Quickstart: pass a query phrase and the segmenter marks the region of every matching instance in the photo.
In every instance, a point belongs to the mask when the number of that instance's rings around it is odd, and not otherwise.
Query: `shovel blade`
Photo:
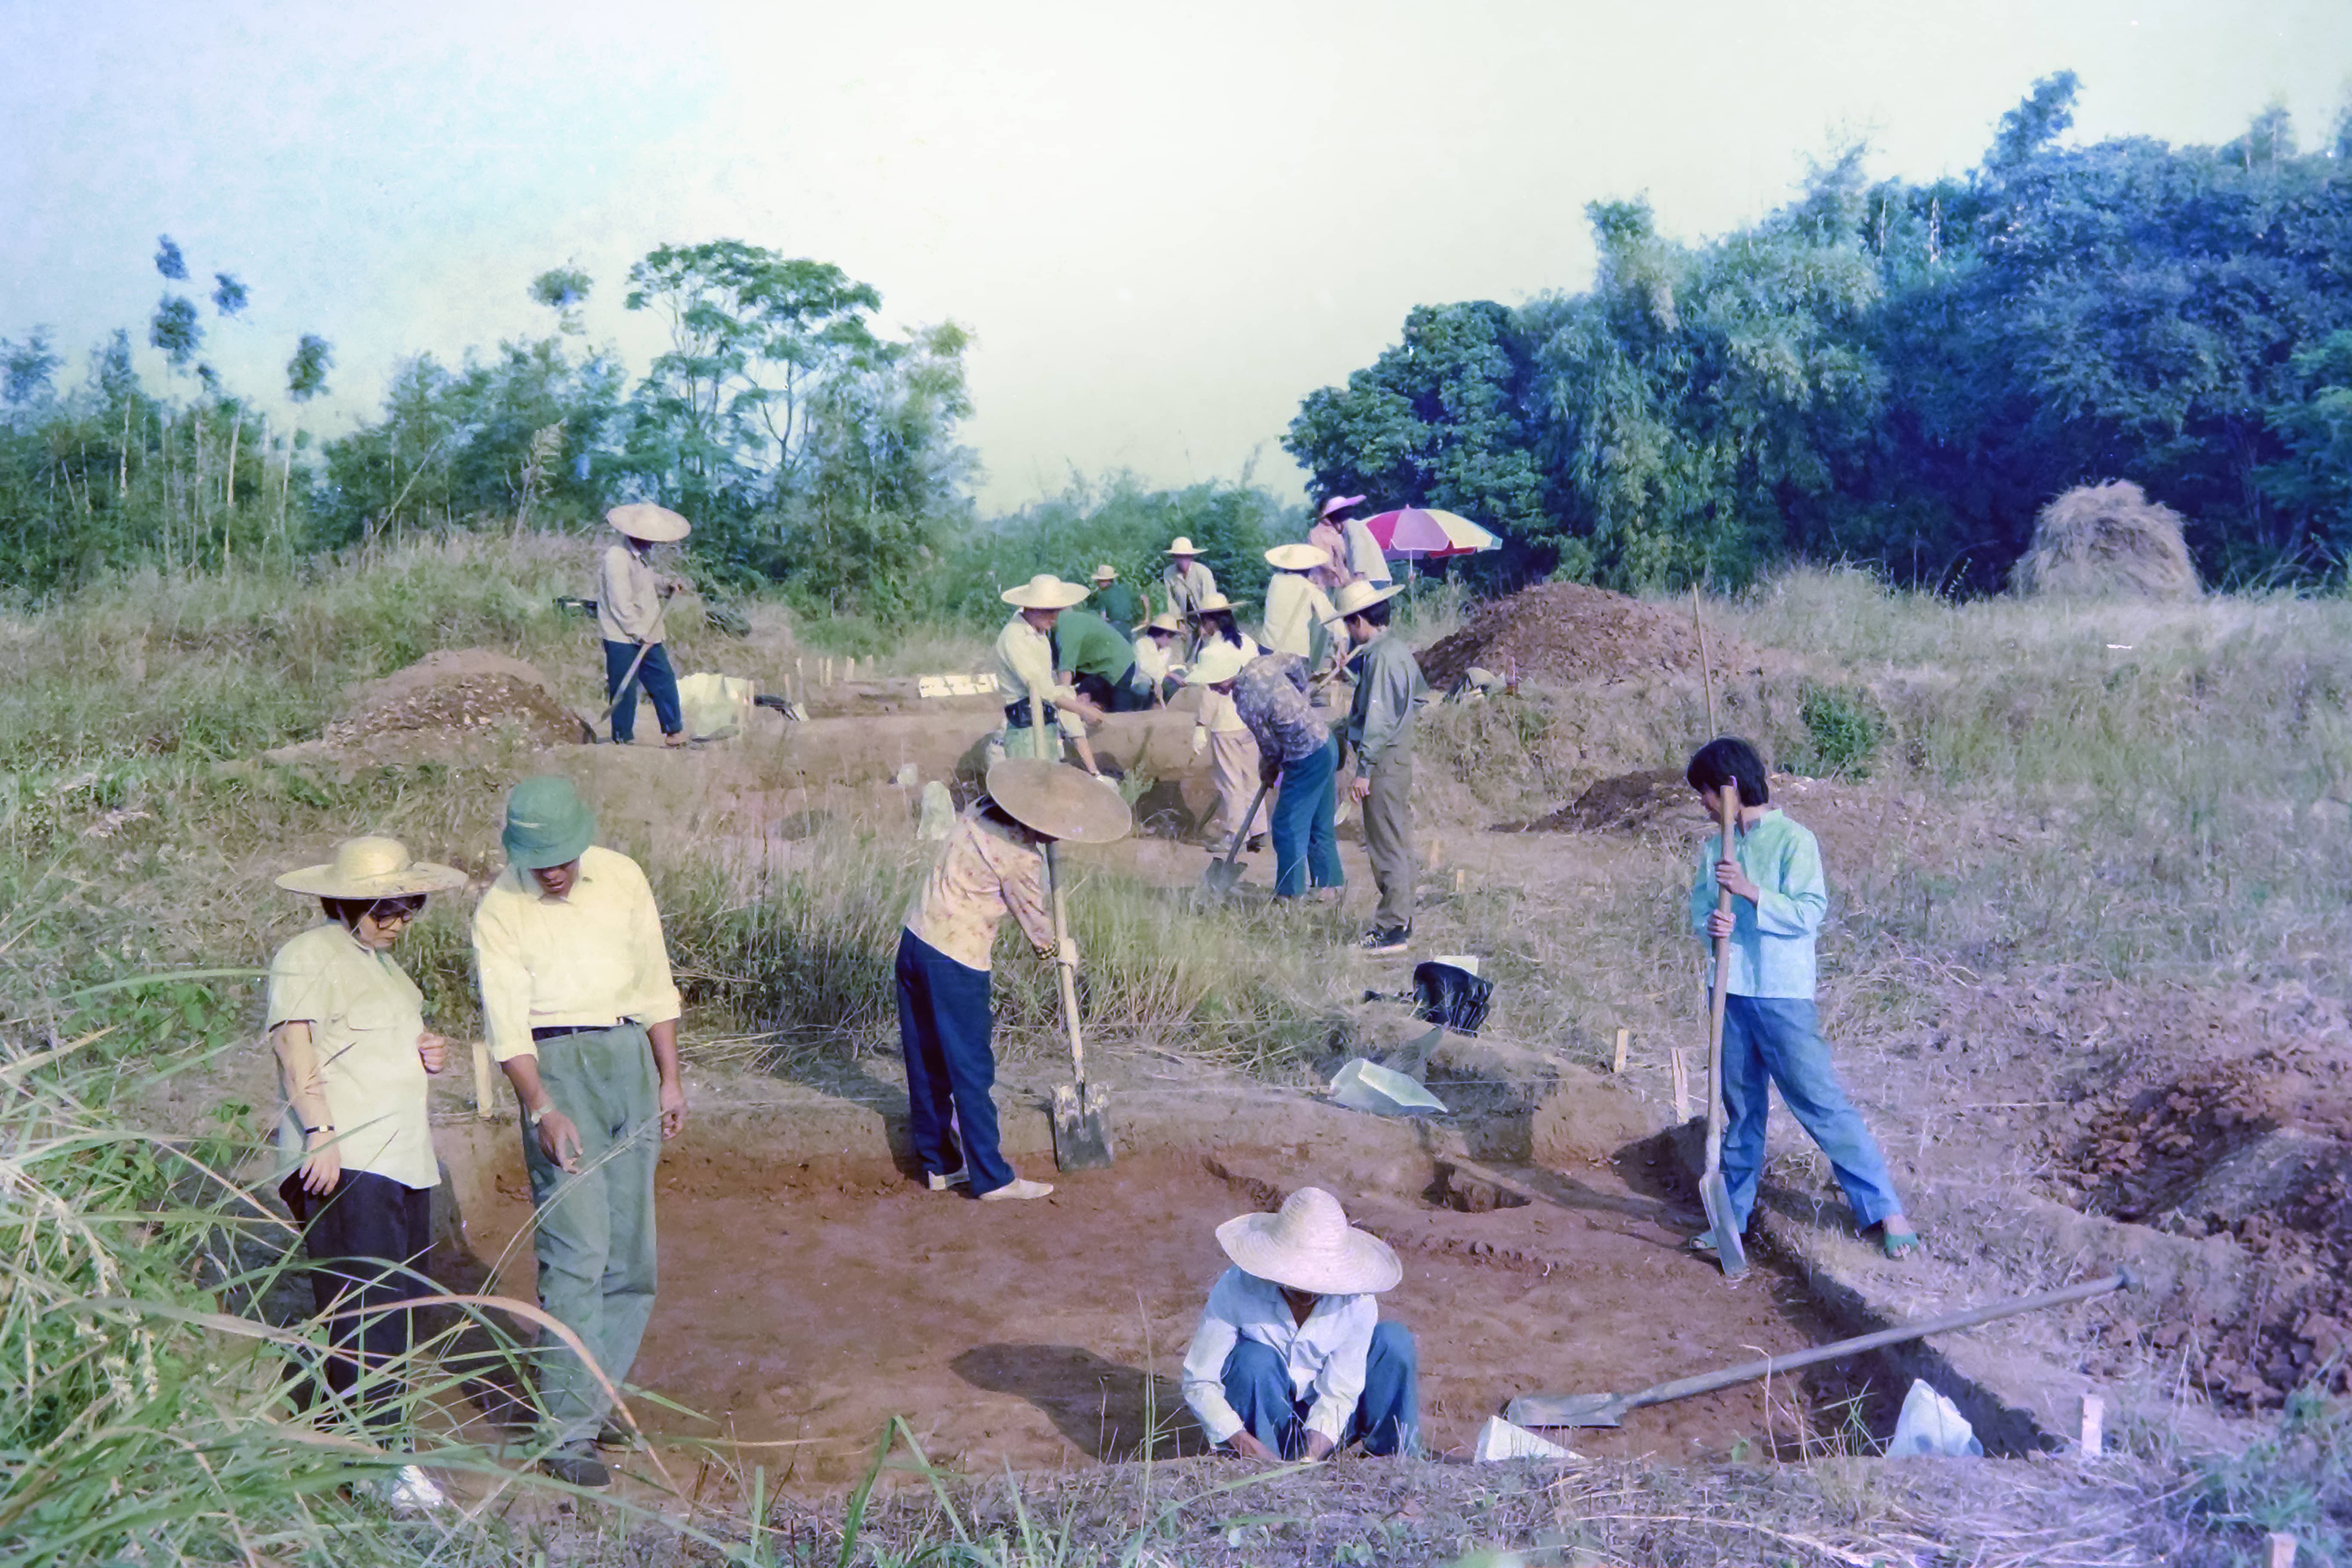
[[[1702,1178],[1700,1187],[1706,1215],[1724,1275],[1734,1279],[1745,1275],[1748,1263],[1724,1176],[1718,1170],[1706,1173]]]
[[[1113,1162],[1113,1149],[1108,1106],[1108,1088],[1098,1084],[1062,1084],[1054,1090],[1054,1138],[1057,1168],[1064,1172],[1108,1167]]]
[[[1211,861],[1203,872],[1202,889],[1212,899],[1221,899],[1230,894],[1242,879],[1245,868],[1237,861],[1218,859]]]
[[[1505,1410],[1505,1420],[1524,1427],[1618,1427],[1627,1408],[1627,1395],[1602,1393],[1551,1396],[1520,1396],[1511,1401]]]

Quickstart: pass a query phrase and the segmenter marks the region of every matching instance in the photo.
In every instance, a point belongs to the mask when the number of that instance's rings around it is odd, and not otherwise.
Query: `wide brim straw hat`
[[[1405,591],[1402,584],[1379,584],[1367,580],[1359,580],[1344,584],[1333,597],[1334,608],[1341,617],[1351,616],[1373,605],[1391,599]]]
[[[1218,638],[1206,643],[1196,656],[1186,672],[1185,684],[1191,686],[1205,686],[1220,684],[1236,678],[1248,661],[1243,650],[1230,642]]]
[[[402,842],[393,837],[370,836],[347,839],[337,846],[331,861],[289,871],[276,879],[276,886],[295,893],[347,900],[379,900],[445,892],[464,886],[467,880],[465,873],[451,866],[415,859]]]
[[[1319,510],[1318,517],[1328,519],[1333,513],[1362,504],[1367,498],[1362,495],[1332,498],[1325,502]]]
[[[1000,596],[1004,603],[1026,609],[1066,609],[1079,604],[1088,596],[1090,591],[1083,585],[1066,583],[1050,574],[1041,573],[1033,577],[1028,583],[1002,592]]]
[[[1342,1296],[1380,1293],[1395,1288],[1402,1280],[1402,1267],[1393,1248],[1379,1238],[1349,1224],[1339,1199],[1320,1188],[1304,1187],[1288,1195],[1277,1214],[1249,1214],[1225,1222],[1216,1229],[1217,1241],[1233,1262],[1247,1273],[1278,1285],[1318,1295]]]
[[[628,537],[651,542],[672,542],[683,540],[689,535],[691,525],[682,515],[658,505],[644,501],[615,506],[606,513],[606,521],[610,526]]]
[[[1265,552],[1265,559],[1276,569],[1290,571],[1308,571],[1329,564],[1329,553],[1323,547],[1302,542],[1290,542],[1271,548]]]
[[[1090,581],[1115,581],[1118,574],[1116,567],[1108,563],[1097,564],[1091,574]]]
[[[525,870],[537,870],[564,865],[579,858],[594,839],[595,820],[569,779],[557,775],[542,775],[521,781],[509,792],[500,842],[509,864]]]
[[[1132,813],[1123,797],[1098,779],[1068,764],[1036,759],[1006,758],[991,764],[986,776],[986,792],[1000,808],[1025,826],[1052,839],[1080,844],[1108,844],[1127,837],[1133,828]]]
[[[1149,632],[1161,632],[1181,635],[1185,629],[1182,620],[1172,612],[1162,612],[1147,622],[1145,629]]]
[[[1196,556],[1202,552],[1193,545],[1188,536],[1178,536],[1167,549],[1165,553],[1173,556]]]
[[[1195,613],[1201,615],[1227,612],[1233,609],[1232,601],[1220,591],[1211,593],[1202,598],[1194,606]]]

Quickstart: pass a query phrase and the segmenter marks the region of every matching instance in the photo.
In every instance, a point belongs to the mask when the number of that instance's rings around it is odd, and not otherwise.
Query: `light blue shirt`
[[[1228,1268],[1213,1289],[1183,1363],[1182,1393],[1212,1445],[1224,1443],[1244,1426],[1223,1389],[1223,1370],[1227,1358],[1242,1338],[1256,1341],[1284,1358],[1296,1399],[1315,1394],[1305,1426],[1337,1444],[1363,1392],[1371,1338],[1379,1319],[1376,1295],[1322,1295],[1303,1323],[1297,1322],[1277,1285],[1236,1268]]]
[[[1736,923],[1728,945],[1728,992],[1745,996],[1811,999],[1817,982],[1816,939],[1827,910],[1827,890],[1818,844],[1813,834],[1770,808],[1748,829],[1735,834],[1735,858],[1759,892],[1755,903],[1736,896],[1731,901]],[[1691,930],[1703,940],[1719,896],[1713,868],[1719,858],[1720,834],[1710,836],[1701,847],[1690,898]]]

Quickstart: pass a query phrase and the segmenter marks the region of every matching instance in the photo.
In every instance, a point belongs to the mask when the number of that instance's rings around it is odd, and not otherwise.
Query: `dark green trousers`
[[[1373,922],[1376,929],[1410,928],[1413,919],[1418,870],[1412,844],[1412,759],[1409,755],[1370,770],[1370,791],[1363,804],[1362,834],[1380,898]]]
[[[629,1374],[654,1304],[657,1281],[654,1184],[660,1150],[657,1074],[646,1033],[641,1026],[625,1023],[611,1029],[552,1037],[539,1047],[539,1072],[554,1107],[576,1124],[583,1141],[579,1172],[567,1174],[543,1154],[537,1133],[525,1128],[524,1143],[535,1208],[539,1300],[541,1309],[576,1333],[606,1378],[617,1388]],[[539,1388],[548,1435],[559,1447],[594,1439],[611,1403],[598,1380],[559,1337],[542,1331],[539,1356]]]

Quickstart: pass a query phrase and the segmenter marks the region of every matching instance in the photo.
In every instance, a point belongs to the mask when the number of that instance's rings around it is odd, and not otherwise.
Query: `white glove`
[[[1197,725],[1192,733],[1190,745],[1192,753],[1196,757],[1205,751],[1208,743],[1206,730]]]

